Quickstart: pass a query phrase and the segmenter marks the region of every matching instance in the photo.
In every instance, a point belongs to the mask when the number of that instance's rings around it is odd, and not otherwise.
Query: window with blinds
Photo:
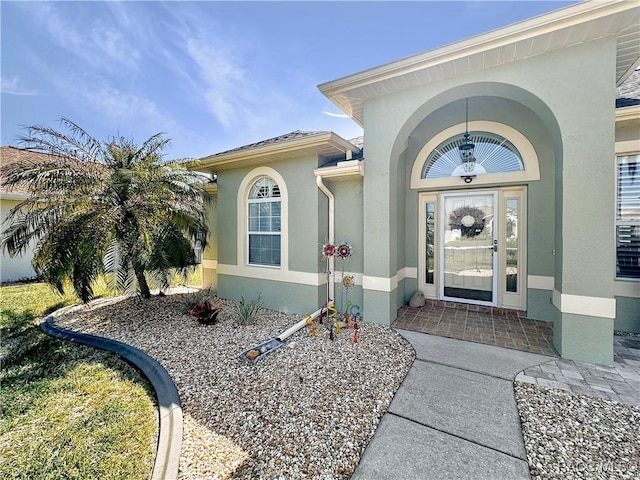
[[[256,180],[250,190],[248,198],[248,257],[250,265],[280,266],[281,260],[281,206],[280,189],[277,183],[270,177],[264,176]]]
[[[620,156],[617,159],[617,197],[616,220],[616,252],[617,264],[616,277],[621,278],[627,278],[640,279],[640,154]]]

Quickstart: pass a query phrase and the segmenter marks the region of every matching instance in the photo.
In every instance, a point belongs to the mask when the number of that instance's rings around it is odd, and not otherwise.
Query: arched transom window
[[[247,202],[248,206],[248,263],[255,265],[280,266],[281,262],[281,206],[280,189],[277,183],[270,177],[262,176],[256,180],[250,188]]]
[[[459,147],[463,140],[463,134],[457,135],[442,142],[428,155],[422,169],[421,178],[426,179],[495,173],[515,172],[525,170],[521,155],[511,142],[498,134],[487,132],[470,132],[470,139],[475,146],[474,152],[475,162],[474,170],[470,173],[463,170],[459,152]]]

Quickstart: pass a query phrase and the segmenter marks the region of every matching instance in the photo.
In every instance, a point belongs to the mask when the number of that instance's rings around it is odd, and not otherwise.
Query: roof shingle
[[[618,108],[636,105],[640,105],[640,69],[636,69],[625,81],[618,89],[618,97],[616,100],[616,108]]]
[[[47,154],[35,152],[10,146],[2,146],[0,149],[0,191],[3,193],[24,194],[28,194],[29,192],[28,188],[24,185],[16,185],[10,188],[8,188],[2,185],[5,180],[5,169],[8,167],[17,163],[36,162],[41,162],[44,158],[48,158]]]
[[[297,130],[292,132],[275,137],[239,147],[214,154],[213,156],[227,154],[233,152],[235,152],[257,148],[264,146],[277,144],[292,140],[303,138],[315,135],[329,133],[324,131],[305,131]]]

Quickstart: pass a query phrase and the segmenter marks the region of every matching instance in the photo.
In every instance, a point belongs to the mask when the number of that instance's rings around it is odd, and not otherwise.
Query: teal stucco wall
[[[237,222],[243,222],[238,200],[238,191],[246,177],[254,172],[255,166],[219,172],[218,177],[218,292],[221,298],[238,299],[242,296],[250,299],[260,294],[266,307],[277,310],[299,313],[314,311],[326,300],[326,281],[321,274],[320,246],[327,235],[327,199],[316,187],[313,171],[318,165],[319,158],[313,154],[305,157],[271,162],[267,166],[281,176],[284,184],[280,186],[282,192],[286,188],[288,217],[285,221],[282,229],[288,233],[288,263],[278,268],[254,266],[247,267],[244,252],[240,252]]]
[[[534,146],[540,165],[540,181],[528,182],[528,274],[550,278],[558,293],[606,301],[613,299],[613,280],[611,260],[615,254],[611,226],[613,222],[614,181],[602,182],[603,178],[614,179],[612,162],[601,162],[613,155],[615,82],[611,72],[615,71],[615,38],[605,38],[491,68],[428,83],[415,88],[366,100],[364,109],[367,173],[364,182],[364,234],[367,239],[364,274],[376,278],[370,293],[365,285],[364,298],[375,298],[375,315],[390,314],[380,322],[389,323],[396,317],[392,307],[398,302],[395,288],[382,289],[383,279],[391,279],[401,267],[414,261],[407,252],[415,247],[415,236],[407,224],[400,234],[396,227],[413,213],[407,208],[398,216],[398,206],[415,201],[397,178],[406,178],[407,165],[419,150],[435,133],[460,122],[463,112],[461,105],[465,98],[475,100],[469,114],[470,119],[492,120],[512,126],[524,134]],[[613,319],[560,311],[549,303],[551,290],[531,294],[527,308],[536,317],[554,316],[558,326],[556,347],[563,356],[593,358],[606,364],[611,354]],[[389,214],[388,226],[372,219],[383,219]],[[581,325],[575,317],[589,317]]]

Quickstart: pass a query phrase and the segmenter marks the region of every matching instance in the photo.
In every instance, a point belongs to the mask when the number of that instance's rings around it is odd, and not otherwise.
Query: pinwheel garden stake
[[[336,255],[341,261],[342,286],[341,297],[341,303],[340,307],[342,312],[343,318],[346,318],[346,311],[343,310],[345,297],[348,293],[348,291],[354,284],[354,277],[350,275],[345,275],[345,267],[347,259],[352,256],[352,245],[344,240],[336,249]]]
[[[330,243],[325,243],[322,247],[321,252],[322,256],[326,259],[326,270],[325,270],[327,277],[327,299],[326,306],[333,300],[330,297],[330,286],[331,278],[330,259],[334,256],[336,252],[336,246]],[[322,323],[322,320],[319,321]]]
[[[319,323],[323,323],[323,319],[326,312],[327,323],[324,325],[329,331],[329,338],[334,341],[334,335],[340,333],[342,326],[341,321],[347,321],[349,312],[352,318],[356,318],[352,310],[359,310],[358,306],[348,301],[344,310],[339,314],[331,297],[331,290],[330,285],[332,281],[331,274],[331,266],[330,259],[336,255],[341,261],[342,286],[341,299],[341,310],[345,299],[348,295],[348,291],[355,285],[354,276],[345,274],[345,265],[347,260],[352,254],[352,246],[348,242],[344,241],[337,246],[328,242],[322,245],[320,253],[327,263],[326,269],[327,281],[327,301],[320,310]],[[357,320],[355,320],[354,335],[354,342],[357,342]]]

